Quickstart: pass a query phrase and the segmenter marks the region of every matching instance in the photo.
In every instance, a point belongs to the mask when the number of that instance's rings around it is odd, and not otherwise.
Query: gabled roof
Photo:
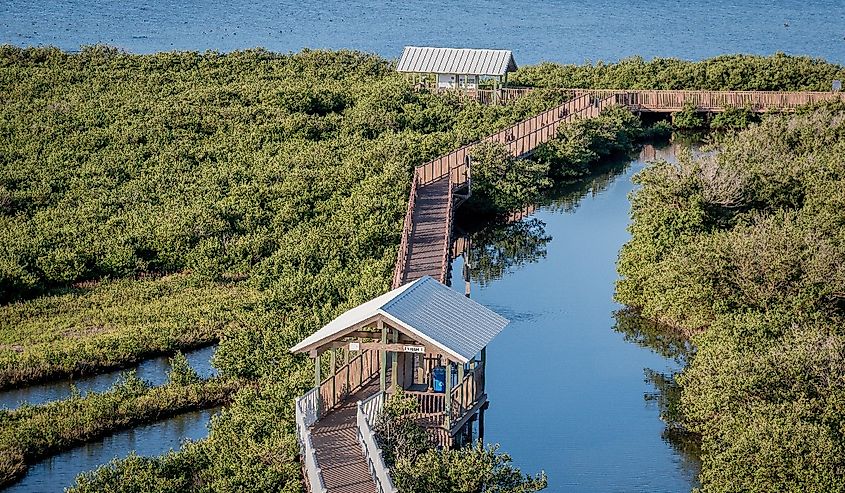
[[[293,352],[304,352],[318,347],[340,337],[352,327],[375,318],[384,317],[388,324],[428,344],[434,345],[449,355],[456,361],[464,363],[470,360],[508,325],[509,321],[487,308],[429,277],[429,275],[402,286],[345,312],[289,350]]]
[[[518,69],[510,50],[442,48],[406,46],[397,66],[397,71],[412,73],[428,73],[499,76]]]

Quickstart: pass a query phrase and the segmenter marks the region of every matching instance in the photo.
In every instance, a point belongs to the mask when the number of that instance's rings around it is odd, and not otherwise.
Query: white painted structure
[[[433,74],[436,89],[458,89],[473,90],[478,89],[480,81],[487,79],[493,79],[494,88],[507,83],[507,73],[516,71],[517,67],[511,51],[507,50],[452,48],[418,47],[406,46],[397,65],[397,72],[418,75],[423,81]]]

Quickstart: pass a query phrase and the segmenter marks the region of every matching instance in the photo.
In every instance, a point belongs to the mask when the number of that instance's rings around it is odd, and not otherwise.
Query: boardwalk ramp
[[[454,211],[457,204],[468,197],[471,192],[470,160],[473,149],[482,142],[497,142],[505,145],[512,156],[521,157],[529,155],[540,145],[554,138],[560,125],[581,118],[590,118],[596,116],[607,106],[614,103],[614,97],[598,97],[591,94],[582,94],[560,105],[431,161],[416,168],[414,174],[393,281],[393,288],[427,275],[447,284],[449,276],[449,259]]]

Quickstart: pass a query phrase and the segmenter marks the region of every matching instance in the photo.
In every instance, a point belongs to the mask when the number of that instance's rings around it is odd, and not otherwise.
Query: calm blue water
[[[62,492],[67,487],[73,485],[77,476],[84,472],[92,470],[117,458],[127,457],[131,450],[142,456],[154,456],[163,454],[172,449],[177,451],[186,439],[198,440],[207,436],[209,420],[220,408],[185,413],[170,419],[124,431],[64,452],[31,466],[21,481],[4,490],[4,493],[43,493]]]
[[[73,380],[69,379],[39,384],[22,388],[0,391],[0,409],[15,409],[23,403],[36,405],[71,397],[74,387],[83,394],[90,392],[102,392],[108,390],[125,370],[118,370],[80,378]],[[169,357],[160,357],[143,361],[133,368],[137,372],[137,376],[155,386],[166,383],[168,373],[170,369]],[[217,345],[207,347],[185,352],[185,356],[192,368],[203,378],[208,378],[216,375],[218,371],[211,365],[211,359]]]
[[[18,45],[53,45],[73,51],[83,44],[104,43],[139,53],[173,50],[226,51],[256,47],[284,52],[310,48],[349,48],[378,53],[389,58],[398,58],[404,45],[491,47],[513,49],[518,63],[535,63],[539,61],[582,62],[587,59],[612,61],[629,55],[664,56],[694,59],[735,52],[770,54],[777,51],[821,57],[845,64],[845,9],[842,0],[617,0],[524,2],[519,0],[485,0],[466,2],[421,0],[405,1],[322,0],[184,1],[6,0],[0,3],[0,42]]]
[[[547,471],[551,492],[684,492],[697,485],[698,460],[683,453],[662,437],[664,426],[653,398],[656,389],[645,379],[646,370],[672,374],[680,364],[625,340],[624,335],[615,331],[613,312],[620,307],[612,300],[616,274],[615,265],[619,249],[628,238],[628,195],[634,188],[630,177],[645,166],[645,159],[655,157],[650,151],[620,170],[584,182],[526,219],[542,221],[532,238],[547,238],[538,242],[517,235],[499,237],[498,248],[487,248],[487,256],[502,265],[504,257],[523,259],[500,276],[492,276],[482,283],[472,281],[472,298],[509,318],[511,323],[488,348],[487,391],[491,403],[486,416],[485,442],[499,443],[524,472]],[[674,159],[672,148],[657,153],[658,159]],[[457,278],[461,267],[460,260],[454,264]],[[463,292],[461,284],[453,287]]]

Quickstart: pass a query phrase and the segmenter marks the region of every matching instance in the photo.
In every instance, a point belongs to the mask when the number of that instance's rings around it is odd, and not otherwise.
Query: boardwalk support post
[[[391,355],[391,383],[395,391],[398,387],[398,353],[392,350]],[[392,331],[392,343],[396,344],[398,341],[398,331],[394,329]]]

